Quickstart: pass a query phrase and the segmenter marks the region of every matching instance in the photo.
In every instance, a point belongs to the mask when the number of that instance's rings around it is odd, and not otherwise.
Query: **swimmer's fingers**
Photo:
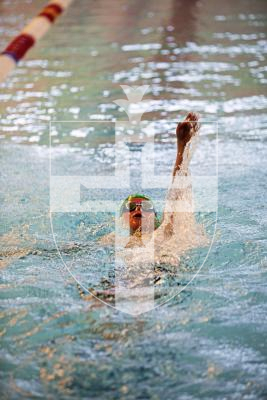
[[[187,121],[190,122],[191,128],[192,129],[194,134],[200,129],[200,125],[199,120],[200,115],[197,113],[193,112],[189,112],[186,118]]]
[[[190,141],[191,137],[195,135],[198,131],[200,127],[200,125],[198,121],[199,120],[199,116],[197,113],[189,112],[184,121],[178,123],[176,130],[177,139],[185,144]]]

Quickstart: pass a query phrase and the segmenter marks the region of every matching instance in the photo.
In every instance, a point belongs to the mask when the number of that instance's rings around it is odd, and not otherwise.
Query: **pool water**
[[[266,86],[267,8],[265,1],[215,1],[106,1],[76,0],[48,34],[30,53],[1,87],[0,97],[1,133],[1,240],[0,255],[1,277],[1,392],[3,398],[164,399],[263,399],[267,397],[266,300],[267,252],[266,248],[267,106]],[[218,124],[218,212],[216,230],[214,212],[198,216],[214,241],[207,260],[194,280],[187,286],[205,257],[207,249],[197,249],[184,256],[177,271],[162,266],[155,293],[157,305],[167,300],[161,307],[136,317],[119,312],[95,299],[79,288],[60,260],[52,234],[49,215],[49,121],[57,120],[52,153],[52,167],[55,174],[64,175],[79,172],[113,176],[114,168],[114,122],[125,120],[127,116],[113,101],[125,97],[121,89],[122,85],[149,85],[145,100],[149,106],[146,119],[155,123],[157,131],[156,169],[159,174],[170,174],[174,157],[173,121],[183,118],[188,111],[198,111],[203,121],[210,121],[211,131],[203,126],[203,135],[192,166],[193,173],[205,175],[214,159],[214,126]],[[114,255],[110,249],[99,246],[97,239],[114,228],[113,214],[63,213],[52,216],[57,240],[63,258],[86,287],[104,289],[114,281]],[[43,1],[4,0],[0,3],[1,49],[44,6]],[[81,191],[81,202],[88,200],[89,190],[84,186]],[[132,163],[138,162],[139,151],[131,151]],[[138,186],[138,174],[133,174],[133,184]],[[127,155],[121,150],[121,163]],[[159,197],[164,198],[165,191],[159,191]]]

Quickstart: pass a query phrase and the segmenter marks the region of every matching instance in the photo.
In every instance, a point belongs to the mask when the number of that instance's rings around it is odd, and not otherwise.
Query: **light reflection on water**
[[[266,211],[265,207],[266,157],[266,5],[263,1],[242,2],[199,1],[120,1],[115,2],[76,0],[69,11],[31,52],[1,89],[0,99],[2,159],[1,198],[4,213],[1,226],[2,308],[1,318],[2,358],[2,386],[10,398],[50,397],[135,398],[205,399],[247,397],[255,400],[266,396],[266,276],[267,259],[266,246]],[[106,130],[85,132],[73,129],[72,135],[64,137],[64,128],[58,129],[56,136],[72,149],[73,167],[82,165],[95,171],[107,173],[113,160],[114,139],[109,124],[116,119],[124,120],[126,116],[112,101],[123,97],[120,84],[151,85],[145,99],[149,107],[146,119],[159,122],[159,144],[162,148],[162,171],[170,170],[173,159],[171,129],[166,120],[175,120],[189,110],[199,111],[204,118],[219,122],[219,209],[216,242],[204,267],[197,279],[183,292],[164,307],[136,319],[114,312],[89,298],[82,297],[58,258],[52,238],[48,215],[49,194],[48,143],[48,122],[50,118],[60,120],[98,120],[107,123]],[[109,254],[93,245],[91,240],[111,227],[106,224],[108,216],[100,215],[97,230],[90,216],[79,215],[69,221],[69,230],[79,233],[80,243],[89,242],[86,248],[64,247],[65,257],[89,254],[91,269],[85,272],[88,282],[106,286],[103,277],[109,279]],[[6,1],[0,1],[1,47],[5,45],[43,5],[42,1]],[[199,253],[182,261],[180,280],[163,273],[162,288],[170,289],[186,283],[194,269],[194,259]],[[55,154],[58,170],[67,170],[67,158],[64,150]],[[209,142],[207,137],[203,151],[203,160],[208,157]],[[87,149],[80,145],[86,133],[88,140]]]

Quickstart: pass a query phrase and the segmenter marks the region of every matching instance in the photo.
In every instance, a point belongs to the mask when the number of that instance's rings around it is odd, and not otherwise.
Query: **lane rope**
[[[12,40],[0,55],[0,85],[7,77],[14,69],[19,61],[24,57],[31,47],[33,47],[47,32],[58,17],[66,10],[73,0],[53,0],[48,3],[38,15],[31,20],[29,24],[25,26],[23,30]]]

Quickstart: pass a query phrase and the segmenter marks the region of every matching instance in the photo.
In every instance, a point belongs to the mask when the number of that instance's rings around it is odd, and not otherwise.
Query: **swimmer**
[[[173,212],[166,211],[168,201],[171,201],[174,205],[176,200],[181,201],[188,201],[192,203],[191,187],[187,188],[177,188],[171,186],[168,192],[167,199],[161,223],[159,220],[153,202],[148,196],[138,193],[129,195],[123,202],[120,209],[120,220],[121,226],[129,229],[130,236],[126,238],[116,238],[116,243],[120,243],[124,248],[141,247],[145,246],[152,238],[154,243],[159,248],[166,248],[167,241],[169,244],[169,255],[171,251],[171,247],[181,252],[193,247],[197,247],[205,242],[203,230],[195,221],[194,215],[192,211],[186,212],[181,212],[173,210]],[[198,133],[199,129],[198,114],[190,112],[182,122],[178,124],[176,129],[177,145],[177,152],[172,175],[172,183],[174,183],[176,176],[189,176],[188,165],[190,160],[189,145],[192,138]],[[115,233],[113,232],[101,238],[101,244],[106,245],[111,244],[115,242]]]

